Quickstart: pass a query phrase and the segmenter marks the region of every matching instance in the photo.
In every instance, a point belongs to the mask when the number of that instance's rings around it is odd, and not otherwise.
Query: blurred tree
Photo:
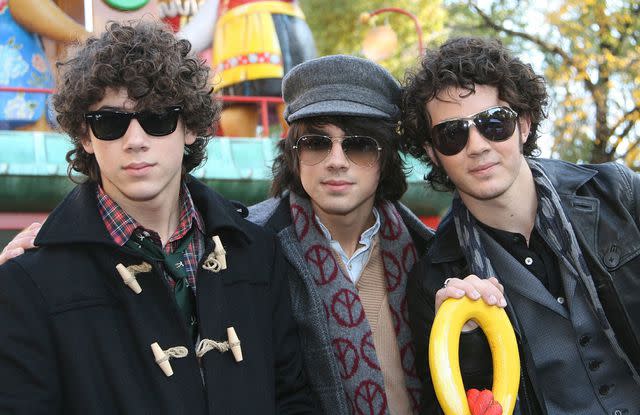
[[[299,0],[314,36],[319,55],[338,54],[338,53],[362,56],[362,42],[369,29],[374,26],[380,26],[386,23],[398,34],[398,48],[390,57],[379,62],[394,74],[401,81],[406,69],[415,65],[418,57],[418,44],[414,23],[409,17],[396,13],[386,13],[373,17],[370,22],[365,24],[360,21],[360,15],[365,12],[370,12],[383,7],[391,6],[401,8],[416,15],[421,24],[425,46],[440,42],[448,35],[443,30],[447,11],[442,6],[442,0],[395,0],[391,2],[384,0],[358,0],[338,1],[316,0]]]
[[[529,56],[529,62],[540,56],[541,66],[550,85],[552,100],[549,117],[553,122],[553,155],[571,161],[602,162],[619,160],[640,171],[640,91],[637,86],[640,82],[640,18],[640,1],[636,0],[562,0],[541,3],[531,0],[500,0],[489,3],[471,1],[447,3],[451,18],[449,28],[459,34],[466,33],[499,35],[503,42]]]

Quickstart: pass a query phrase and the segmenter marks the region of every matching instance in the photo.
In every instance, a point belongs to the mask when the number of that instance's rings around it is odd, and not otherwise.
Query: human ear
[[[89,154],[94,154],[94,150],[93,148],[91,139],[88,137],[83,137],[85,138],[81,138],[80,142],[84,150]]]
[[[531,130],[531,119],[529,115],[524,115],[519,117],[518,118],[518,122],[520,135],[519,139],[522,144],[526,143],[527,140],[529,136],[529,134]]]
[[[185,133],[185,145],[189,145],[194,144],[197,138],[195,133],[190,132],[192,131],[186,130]]]
[[[423,145],[423,147],[427,153],[427,154],[434,165],[439,166],[439,162],[434,150],[433,147],[425,142]]]

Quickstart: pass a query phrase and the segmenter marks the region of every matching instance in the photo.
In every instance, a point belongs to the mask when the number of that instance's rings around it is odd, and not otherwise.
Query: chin
[[[130,200],[136,202],[146,202],[154,199],[157,197],[157,193],[143,192],[133,192],[129,193],[125,193],[125,196]]]
[[[327,214],[336,215],[343,215],[347,214],[355,209],[355,206],[349,206],[342,204],[327,204],[325,205],[318,205],[321,210]]]
[[[477,188],[471,189],[468,191],[464,191],[467,195],[477,200],[486,201],[494,199],[499,197],[503,195],[506,191],[506,189],[498,188],[492,187],[494,188],[485,188],[487,189]]]
[[[321,208],[325,213],[333,215],[343,215],[348,213],[353,210],[352,208],[339,206],[329,206],[325,207],[321,207]]]
[[[128,199],[132,201],[139,202],[144,202],[152,200],[156,198],[159,193],[158,189],[153,188],[147,183],[141,183],[137,186],[131,186],[127,188],[121,188],[121,193]]]

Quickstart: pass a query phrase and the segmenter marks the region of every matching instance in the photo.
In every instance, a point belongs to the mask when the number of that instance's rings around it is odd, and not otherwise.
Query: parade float
[[[98,33],[108,20],[125,20],[154,16],[164,20],[194,45],[194,49],[211,62],[217,95],[224,105],[218,134],[208,145],[208,161],[193,174],[230,198],[251,204],[267,198],[271,179],[271,163],[275,156],[275,144],[284,134],[286,127],[281,116],[280,79],[292,66],[315,56],[313,40],[301,10],[295,1],[210,0],[0,0],[0,56],[2,60],[0,75],[0,244],[4,243],[18,230],[35,220],[42,221],[50,211],[74,185],[67,176],[66,153],[71,147],[68,137],[56,132],[55,119],[47,100],[55,88],[53,72],[54,62],[63,58],[65,47],[93,32]],[[423,179],[426,170],[418,161],[410,158],[406,160],[411,169],[409,189],[402,200],[427,223],[433,225],[448,206],[450,196],[427,189]],[[251,30],[251,21],[261,26],[260,34]]]
[[[271,180],[271,164],[276,155],[276,144],[286,133],[286,125],[282,119],[281,78],[293,66],[316,55],[313,40],[301,10],[295,1],[215,0],[48,0],[0,0],[0,206],[0,246],[4,245],[16,232],[33,221],[42,221],[74,185],[68,176],[66,154],[71,148],[69,137],[56,131],[55,118],[48,101],[55,88],[52,63],[62,58],[65,46],[101,30],[109,20],[125,20],[153,16],[163,19],[178,33],[192,42],[194,49],[210,62],[215,76],[215,92],[224,105],[217,136],[209,142],[207,162],[192,174],[229,198],[249,205],[267,198]],[[463,323],[472,318],[479,322],[487,334],[494,359],[494,396],[508,414],[512,413],[519,382],[519,359],[513,331],[503,310],[466,300],[445,302],[434,324],[430,348],[430,364],[438,398],[446,414],[469,414],[458,362],[458,339]],[[402,200],[429,225],[434,226],[450,202],[450,195],[431,191],[424,182],[425,166],[415,159],[405,158],[409,171],[409,188]]]

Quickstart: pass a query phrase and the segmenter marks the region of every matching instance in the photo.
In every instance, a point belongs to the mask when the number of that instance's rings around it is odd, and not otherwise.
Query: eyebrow
[[[134,112],[136,111],[126,109],[122,107],[106,105],[104,105],[95,110],[96,111],[109,110],[121,112]]]
[[[473,114],[467,116],[461,117],[453,117],[442,120],[436,124],[433,125],[434,127],[445,122],[450,121],[460,120],[460,121],[464,120],[466,121],[471,120],[476,116],[486,111],[496,108],[508,108],[514,111],[515,112],[510,106],[506,105],[498,105],[500,104],[489,107],[488,107]]]
[[[306,134],[315,134],[328,136],[328,133],[320,127],[319,127],[312,126],[307,129]]]

